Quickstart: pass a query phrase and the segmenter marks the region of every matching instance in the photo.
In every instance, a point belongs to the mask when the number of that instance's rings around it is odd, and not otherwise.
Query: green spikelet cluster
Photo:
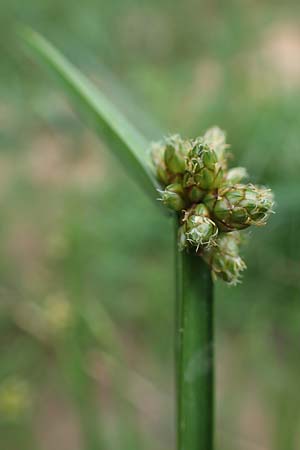
[[[194,251],[210,265],[214,276],[222,279],[228,283],[234,285],[239,282],[241,273],[247,267],[239,255],[239,249],[241,241],[240,231],[252,225],[261,226],[265,225],[272,211],[274,204],[273,196],[271,190],[264,187],[251,184],[242,184],[243,180],[248,177],[246,169],[242,167],[228,168],[228,146],[225,139],[225,133],[217,127],[212,127],[203,136],[192,139],[184,139],[177,135],[171,136],[158,143],[153,144],[151,154],[156,175],[163,188],[160,192],[160,200],[170,209],[176,211],[180,219],[180,225],[178,235],[178,244],[181,251]]]

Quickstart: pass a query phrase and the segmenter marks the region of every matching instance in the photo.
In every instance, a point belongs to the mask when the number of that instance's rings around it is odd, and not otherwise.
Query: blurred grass
[[[88,0],[84,5],[66,0],[22,3],[14,0],[0,4],[1,59],[0,82],[0,202],[1,206],[0,311],[0,419],[1,449],[10,450],[77,450],[111,449],[143,450],[172,448],[173,430],[172,372],[173,302],[172,227],[108,155],[103,146],[76,119],[62,94],[43,71],[24,55],[13,26],[21,21],[31,25],[50,39],[99,84],[124,112],[151,138],[157,138],[161,131],[197,135],[210,125],[217,124],[226,129],[236,164],[246,165],[253,181],[268,183],[275,190],[277,201],[276,213],[267,228],[253,231],[245,253],[248,267],[243,284],[233,289],[217,284],[217,312],[218,407],[217,450],[293,450],[300,447],[298,381],[300,370],[298,351],[300,311],[299,304],[300,239],[299,131],[300,125],[299,4],[291,0],[274,5],[269,2],[194,2],[115,0],[109,2]]]

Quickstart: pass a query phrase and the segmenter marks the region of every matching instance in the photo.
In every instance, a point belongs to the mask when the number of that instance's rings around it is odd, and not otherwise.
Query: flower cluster
[[[177,212],[179,216],[180,222],[178,241],[180,250],[194,250],[210,265],[213,275],[218,277],[233,285],[239,282],[241,273],[247,267],[239,255],[239,249],[241,241],[240,231],[252,225],[260,226],[265,225],[274,205],[273,196],[271,190],[261,186],[240,183],[248,176],[246,171],[243,167],[228,168],[228,145],[226,144],[224,132],[217,127],[213,127],[206,132],[204,136],[193,139],[183,139],[178,135],[170,136],[163,141],[153,144],[151,154],[157,177],[163,187],[160,193],[162,202],[169,208]]]

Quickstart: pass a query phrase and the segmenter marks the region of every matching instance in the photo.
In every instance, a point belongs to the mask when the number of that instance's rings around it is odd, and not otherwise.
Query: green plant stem
[[[214,400],[213,396],[214,378],[213,355],[213,288],[210,270],[200,257],[192,253],[178,251],[176,242],[176,277],[177,287],[176,322],[176,366],[177,374],[176,378],[177,400],[177,432],[178,450],[213,450],[214,412],[213,404]]]

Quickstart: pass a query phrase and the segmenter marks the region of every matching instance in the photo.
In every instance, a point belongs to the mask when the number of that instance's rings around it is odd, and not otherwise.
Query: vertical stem
[[[178,450],[213,450],[214,413],[213,404],[214,375],[213,364],[213,289],[210,271],[208,267],[198,255],[178,252],[176,247],[176,271],[177,293],[176,318],[176,366],[177,374],[176,379],[177,387],[177,432]]]

